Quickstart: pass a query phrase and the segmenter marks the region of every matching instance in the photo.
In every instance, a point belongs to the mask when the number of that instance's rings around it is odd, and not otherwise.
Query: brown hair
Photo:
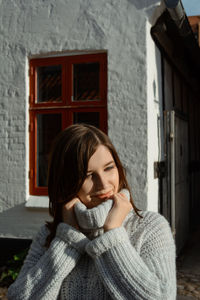
[[[129,189],[130,195],[132,194],[128,185],[123,166],[122,165],[115,149],[107,135],[95,127],[90,125],[82,124],[76,124],[67,128],[59,134],[54,142],[50,157],[48,175],[49,212],[53,218],[53,222],[47,222],[47,226],[50,231],[48,238],[47,236],[46,246],[49,246],[55,235],[57,226],[62,220],[62,207],[64,203],[66,203],[75,197],[79,191],[87,175],[88,161],[97,149],[98,145],[103,145],[107,147],[112,155],[119,173],[119,191],[123,188]],[[138,210],[134,204],[132,197],[131,195],[130,197],[134,210],[138,214]]]

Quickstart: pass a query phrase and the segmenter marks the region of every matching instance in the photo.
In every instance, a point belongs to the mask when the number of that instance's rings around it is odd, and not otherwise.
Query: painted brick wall
[[[138,206],[144,210],[147,206],[147,113],[146,44],[146,20],[149,13],[157,1],[127,0],[116,1],[112,0],[16,0],[10,1],[0,0],[0,151],[0,218],[1,236],[31,237],[37,228],[47,217],[47,213],[41,210],[35,211],[28,210],[24,204],[28,197],[28,134],[28,59],[36,55],[44,55],[45,53],[84,50],[108,50],[108,121],[109,135],[117,149],[127,171],[129,182],[132,188],[134,198]]]

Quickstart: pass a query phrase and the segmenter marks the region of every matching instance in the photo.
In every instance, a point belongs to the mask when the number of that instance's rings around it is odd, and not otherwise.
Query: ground
[[[192,299],[200,299],[200,275],[192,274],[184,272],[177,272],[177,287],[178,295],[193,297]],[[185,298],[189,300],[190,298]],[[183,299],[185,299],[184,297]],[[179,300],[179,297],[178,299]],[[181,297],[180,299],[181,300]]]
[[[7,300],[6,294],[7,292],[7,288],[3,287],[5,288],[0,287],[0,300]]]
[[[179,297],[176,299],[181,300],[200,299],[200,227],[194,231],[191,235],[186,245],[181,253],[178,258],[177,263],[177,288]]]

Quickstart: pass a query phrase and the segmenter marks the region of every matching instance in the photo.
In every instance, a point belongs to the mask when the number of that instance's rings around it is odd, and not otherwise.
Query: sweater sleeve
[[[153,218],[149,224],[145,224],[145,228],[140,237],[135,236],[136,241],[137,238],[142,240],[140,250],[136,251],[132,238],[128,236],[127,232],[124,227],[116,228],[107,232],[101,236],[90,242],[86,245],[86,250],[93,259],[98,273],[104,285],[113,299],[119,300],[122,299],[164,300],[172,300],[176,299],[176,283],[175,260],[175,247],[172,235],[167,221],[160,214],[155,214]]]
[[[18,277],[14,283],[9,287],[7,296],[9,300],[13,299],[17,300],[46,299],[57,299],[62,282],[67,275],[72,271],[85,248],[85,246],[88,240],[83,234],[67,224],[60,223],[57,228],[56,236],[52,241],[48,249],[44,247],[44,245],[48,232],[47,226],[43,226],[33,242]]]

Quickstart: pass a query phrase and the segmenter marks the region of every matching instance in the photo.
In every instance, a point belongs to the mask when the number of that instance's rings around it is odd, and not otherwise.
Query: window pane
[[[98,128],[100,127],[100,126],[99,122],[100,124],[99,118],[100,120],[99,112],[75,112],[74,115],[73,120],[74,118],[74,124],[77,123],[83,123],[92,125]]]
[[[73,100],[76,101],[91,100],[89,101],[96,100],[100,100],[99,79],[100,66],[99,63],[86,63],[82,64],[74,64],[73,69]]]
[[[37,101],[38,103],[43,102],[60,102],[61,100],[62,91],[61,86],[61,76],[62,74],[61,65],[56,65],[52,66],[46,66],[38,67],[37,70]]]
[[[47,178],[48,160],[48,156],[50,149],[51,151],[51,146],[52,142],[56,136],[61,130],[61,114],[38,114],[37,117],[37,173],[36,171],[37,177],[37,186],[47,186]]]

